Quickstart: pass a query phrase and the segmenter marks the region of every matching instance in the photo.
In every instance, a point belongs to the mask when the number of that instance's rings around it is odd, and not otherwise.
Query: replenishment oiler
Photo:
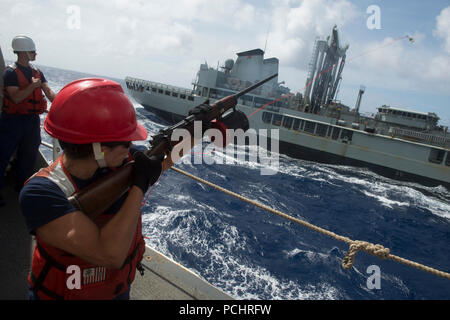
[[[442,185],[450,189],[450,137],[447,127],[438,125],[439,117],[434,113],[425,113],[383,105],[379,107],[376,115],[370,117],[362,115],[359,110],[365,88],[361,85],[355,107],[351,108],[335,99],[342,79],[348,45],[341,45],[337,28],[334,27],[330,36],[325,40],[315,40],[304,93],[293,93],[275,78],[264,85],[239,99],[237,109],[244,112],[249,120],[250,128],[259,129],[279,129],[279,152],[292,157],[326,163],[367,167],[380,174],[395,179],[415,182],[429,186]],[[261,48],[237,53],[237,60],[228,59],[221,68],[212,68],[205,63],[200,65],[192,90],[130,77],[125,78],[128,89],[135,100],[148,110],[157,114],[170,122],[176,122],[184,118],[192,108],[209,99],[210,103],[236,92],[272,74],[278,73],[279,62],[277,58],[264,59],[264,52]]]

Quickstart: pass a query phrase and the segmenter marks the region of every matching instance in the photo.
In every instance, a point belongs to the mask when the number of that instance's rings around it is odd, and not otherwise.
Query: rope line
[[[231,191],[189,173],[178,168],[172,166],[171,169],[188,177],[201,183],[209,186],[236,198],[282,217],[290,221],[301,225],[315,231],[333,238],[339,241],[345,242],[349,245],[349,249],[342,261],[343,268],[349,270],[353,265],[355,256],[358,251],[362,251],[383,259],[389,259],[430,273],[450,280],[450,273],[444,272],[433,268],[404,258],[391,254],[389,248],[386,248],[379,244],[373,244],[365,241],[357,240],[353,240],[347,237],[339,235],[335,233],[312,224],[300,219],[291,216],[278,210],[272,208],[253,200],[249,199]]]

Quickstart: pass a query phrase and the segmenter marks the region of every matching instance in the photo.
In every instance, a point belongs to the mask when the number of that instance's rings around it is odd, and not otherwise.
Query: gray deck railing
[[[59,155],[59,153],[61,150],[60,146],[59,145],[58,141],[56,138],[52,138],[52,140],[53,144],[48,143],[43,141],[41,141],[41,145],[42,145],[51,149],[52,149],[53,153],[53,162],[54,160],[55,162]]]
[[[430,144],[433,145],[444,147],[450,146],[450,137],[431,135],[433,134],[424,133],[411,130],[403,129],[394,127],[390,129],[391,134],[395,136],[400,136],[413,138]]]

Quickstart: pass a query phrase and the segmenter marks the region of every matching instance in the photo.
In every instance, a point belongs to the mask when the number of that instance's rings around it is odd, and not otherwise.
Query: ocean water
[[[347,245],[236,199],[190,179],[169,169],[162,176],[143,206],[143,230],[147,243],[237,299],[450,299],[450,280],[445,279],[392,261],[388,261],[360,252],[356,256],[354,266],[349,270],[344,270],[340,264],[348,249]],[[260,175],[261,164],[249,161],[236,161],[232,164],[217,164],[226,156],[219,152],[207,156],[215,160],[213,165],[180,163],[177,167],[244,196],[316,225],[352,239],[378,243],[390,249],[391,253],[444,271],[450,272],[450,192],[441,186],[432,188],[388,179],[363,168],[320,164],[280,155],[278,174],[268,176]],[[57,91],[71,81],[92,75],[47,67],[41,67],[52,88]],[[169,124],[134,102],[138,119],[153,135]],[[373,266],[379,267],[380,277],[379,285],[373,287],[373,270]],[[41,147],[47,158],[51,160],[51,150]],[[43,141],[52,143],[50,137],[43,131]],[[248,149],[238,147],[238,152],[247,153]],[[120,82],[126,91],[124,80],[112,79]]]

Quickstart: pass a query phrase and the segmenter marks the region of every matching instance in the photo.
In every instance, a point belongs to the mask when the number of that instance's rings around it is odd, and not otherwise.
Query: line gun
[[[108,208],[124,194],[127,192],[131,185],[133,169],[133,161],[131,161],[81,190],[69,197],[69,201],[77,208],[93,220]],[[173,146],[183,141],[172,141],[172,133],[177,129],[187,129],[192,135],[194,128],[194,121],[199,120],[196,115],[192,114],[181,121],[174,125],[161,130],[157,135],[153,136],[150,142],[150,148],[144,152],[147,156],[158,155],[166,155],[172,150]],[[235,94],[227,96],[215,102],[209,106],[207,113],[202,115],[202,123],[209,123],[213,120],[221,119],[228,110],[233,109],[234,114],[238,98],[255,89],[279,74],[275,74]],[[248,121],[241,111],[247,121],[247,130],[248,128]],[[232,116],[228,120],[233,120]]]

